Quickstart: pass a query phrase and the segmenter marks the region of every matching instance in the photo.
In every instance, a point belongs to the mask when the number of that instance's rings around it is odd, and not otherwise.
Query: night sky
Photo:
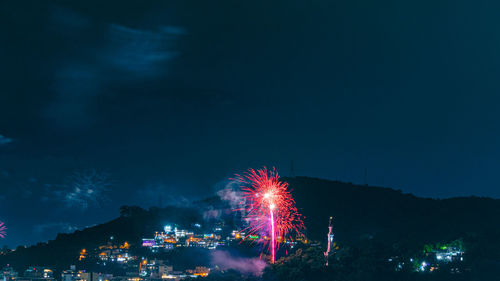
[[[1,1],[0,11],[0,217],[8,226],[8,237],[0,242],[13,247],[54,238],[57,232],[67,232],[115,218],[121,205],[133,204],[145,207],[182,203],[206,196],[223,187],[228,177],[249,167],[276,166],[284,176],[290,174],[290,160],[294,161],[295,174],[364,184],[366,167],[368,184],[392,187],[421,196],[442,198],[474,195],[500,198],[498,170],[500,166],[499,126],[500,92],[500,34],[499,5],[459,0],[451,1],[282,0],[146,1],[40,1]],[[81,185],[84,176],[92,179],[93,186]]]

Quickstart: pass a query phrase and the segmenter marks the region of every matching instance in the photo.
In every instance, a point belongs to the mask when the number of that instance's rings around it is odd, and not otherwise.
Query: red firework
[[[300,235],[300,230],[304,228],[302,217],[298,212],[294,200],[288,187],[288,183],[281,181],[277,172],[274,168],[269,171],[265,168],[257,170],[250,169],[242,175],[237,175],[237,179],[241,184],[243,196],[242,208],[246,213],[246,218],[249,223],[247,230],[249,235],[258,235],[264,233],[270,237],[269,246],[271,253],[271,262],[274,263],[275,257],[275,249],[279,244],[287,239],[291,240],[289,236],[294,232]]]
[[[5,238],[7,234],[6,231],[7,227],[5,226],[4,222],[1,222],[0,220],[0,236],[1,238]]]

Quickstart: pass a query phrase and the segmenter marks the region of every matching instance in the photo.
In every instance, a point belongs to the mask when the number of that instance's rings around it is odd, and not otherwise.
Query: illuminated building
[[[8,281],[13,280],[18,277],[18,274],[12,267],[8,266],[4,268],[3,268],[0,274],[0,278],[4,281]]]
[[[115,245],[111,242],[109,242],[105,245],[102,245],[98,247],[95,252],[94,256],[98,258],[100,261],[107,262],[111,262],[126,263],[129,261],[134,259],[134,257],[130,256],[128,252],[130,247],[130,245],[127,241],[120,245]]]
[[[174,230],[175,238],[178,239],[184,237],[186,237],[187,235],[191,235],[194,233],[190,232],[187,232],[187,230],[180,230],[176,228],[178,227],[174,228]]]
[[[29,280],[54,280],[53,273],[54,272],[50,269],[45,267],[35,266],[31,266],[26,269],[24,273],[24,277]]]
[[[92,272],[87,272],[84,270],[80,270],[79,272],[78,270],[76,281],[100,281],[109,280],[109,278],[104,279],[102,275],[100,273]]]
[[[152,279],[156,279],[167,278],[165,277],[173,272],[173,267],[164,263],[166,262],[162,260],[155,260],[157,259],[149,261],[145,260],[141,261],[140,274],[140,276],[145,277],[147,277]]]
[[[109,281],[143,281],[144,279],[140,277],[135,276],[115,276]]]
[[[124,244],[119,246],[120,249],[124,249],[128,250],[130,248],[130,244],[126,241],[125,240]]]
[[[86,258],[88,254],[88,253],[86,249],[82,249],[80,252],[79,260],[81,261],[82,260]]]
[[[61,274],[61,280],[64,281],[75,281],[77,276],[76,267],[75,265],[71,265],[69,270],[64,270]]]
[[[464,252],[459,249],[450,247],[443,249],[435,250],[433,253],[435,256],[436,261],[439,263],[448,263],[454,261],[463,261],[463,258]]]
[[[241,232],[237,230],[233,230],[231,234],[233,240],[234,239],[238,240],[240,239],[244,239],[246,234],[244,233],[246,232]]]
[[[198,266],[193,270],[186,270],[186,272],[194,277],[206,277],[209,275],[210,271],[210,269],[206,267]]]
[[[143,240],[142,238],[142,246],[145,247],[154,247],[156,245],[155,240],[155,239],[144,238]]]

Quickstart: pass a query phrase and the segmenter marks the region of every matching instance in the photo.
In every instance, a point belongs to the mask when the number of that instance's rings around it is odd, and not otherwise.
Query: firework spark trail
[[[269,171],[265,168],[257,170],[251,169],[242,175],[237,175],[236,180],[240,182],[243,195],[243,202],[241,202],[241,207],[238,211],[243,210],[247,213],[246,218],[250,225],[245,229],[248,233],[247,237],[251,235],[258,235],[264,233],[270,236],[269,250],[271,251],[271,262],[274,263],[275,257],[275,248],[292,233],[300,234],[300,230],[304,228],[302,217],[298,212],[287,183],[280,180],[278,174],[274,168]]]
[[[6,231],[7,227],[5,226],[4,222],[1,222],[0,220],[0,236],[1,238],[5,238],[7,234]]]
[[[275,259],[275,235],[274,220],[274,216],[273,209],[274,208],[270,207],[270,214],[271,232],[271,252],[272,250],[271,259],[272,263],[274,263]]]

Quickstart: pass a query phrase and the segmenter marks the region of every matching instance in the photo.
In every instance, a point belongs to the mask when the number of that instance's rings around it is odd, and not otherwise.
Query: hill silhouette
[[[496,222],[500,214],[500,199],[471,197],[440,199],[421,198],[389,188],[366,186],[306,177],[284,178],[290,185],[299,210],[305,215],[306,233],[308,238],[321,242],[326,241],[326,236],[329,216],[333,216],[335,240],[345,245],[354,245],[373,242],[383,246],[388,255],[421,250],[424,244],[431,243],[446,242],[458,239],[465,239],[467,248],[472,257],[495,262],[499,260],[500,246],[496,239],[500,233],[500,227]],[[78,252],[83,248],[91,249],[106,243],[112,235],[117,242],[127,241],[138,246],[142,238],[151,236],[154,231],[161,230],[166,223],[174,223],[186,228],[197,222],[204,222],[208,225],[213,222],[223,222],[226,228],[230,229],[236,227],[238,219],[227,202],[221,200],[218,196],[199,201],[193,202],[190,206],[142,209],[136,206],[122,206],[120,217],[106,223],[67,234],[58,234],[55,239],[25,248],[20,246],[14,251],[0,256],[0,266],[11,265],[18,271],[22,271],[31,265],[49,266],[59,271],[67,268],[77,262]]]
[[[415,242],[450,241],[465,236],[473,236],[488,233],[498,233],[500,228],[496,222],[500,214],[500,200],[490,198],[468,197],[441,199],[420,198],[410,194],[405,194],[400,190],[339,182],[305,177],[286,178],[292,189],[298,207],[305,216],[308,236],[317,240],[325,240],[326,236],[329,216],[334,216],[334,232],[338,241],[353,242],[363,239],[375,239],[389,243],[397,243],[410,244]]]

